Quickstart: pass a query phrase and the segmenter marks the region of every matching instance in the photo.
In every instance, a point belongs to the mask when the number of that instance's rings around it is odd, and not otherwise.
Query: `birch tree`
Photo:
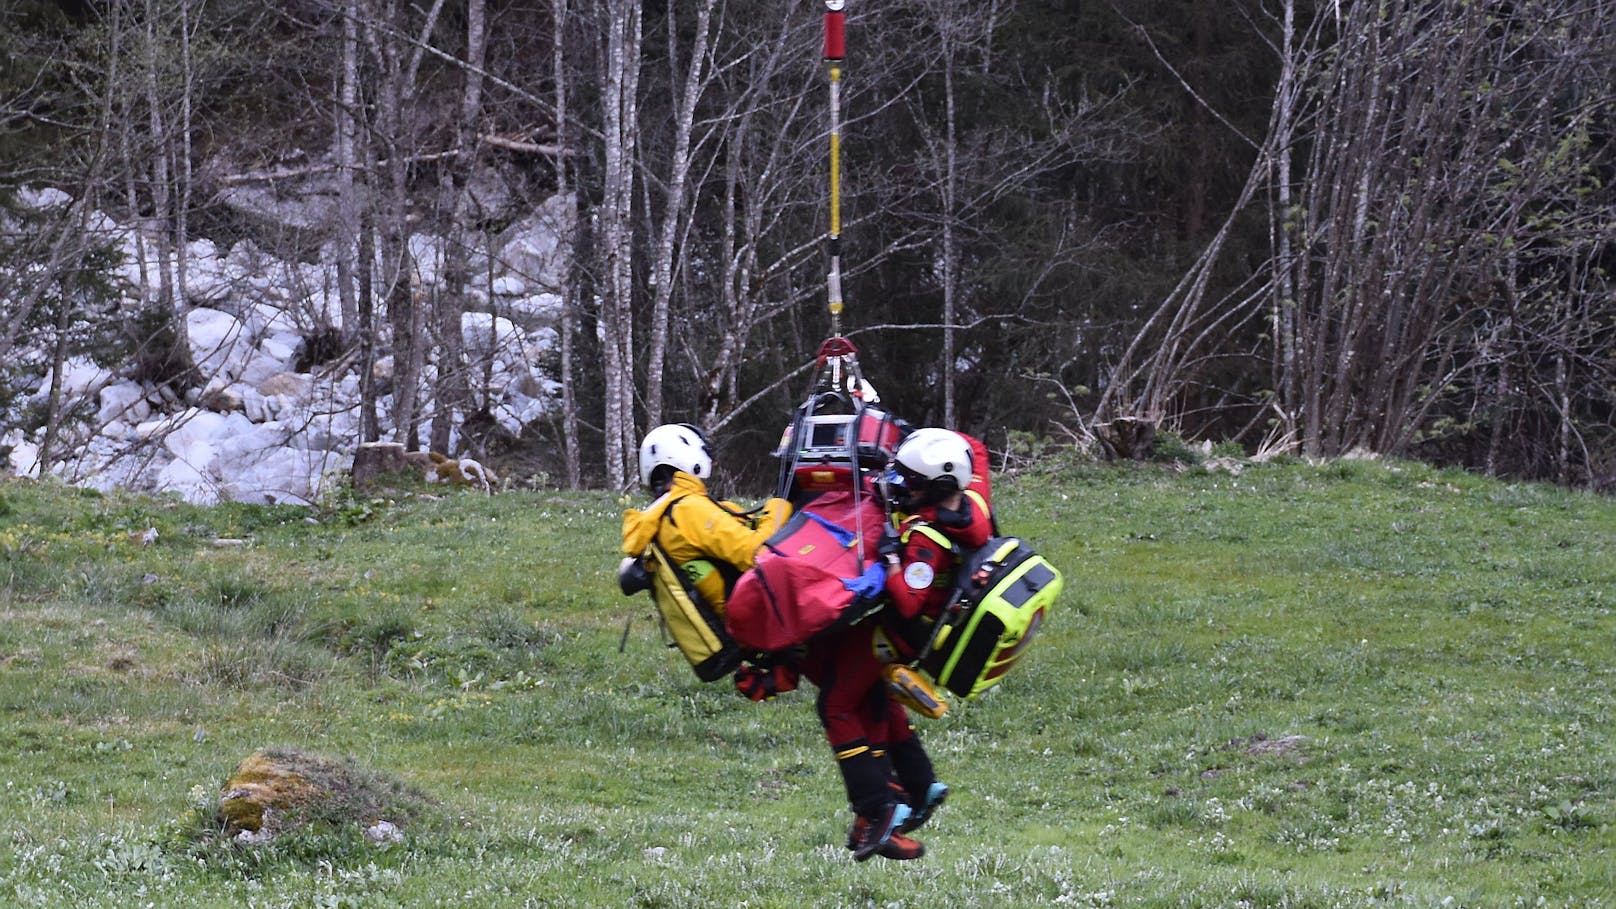
[[[605,402],[604,411],[606,480],[609,488],[625,488],[629,459],[637,448],[634,406],[635,333],[633,315],[633,295],[635,162],[638,134],[638,91],[642,21],[640,0],[607,0],[603,109],[604,165],[600,219],[601,250],[606,271],[601,320],[604,355]]]
[[[575,388],[575,343],[580,305],[577,275],[580,270],[576,251],[563,295],[559,329],[560,380],[562,387],[561,419],[566,483],[568,488],[580,488],[582,479],[579,409]],[[568,0],[555,0],[552,4],[551,33],[552,53],[550,62],[558,145],[562,151],[556,156],[557,193],[566,198],[574,193],[571,159],[576,144],[572,138],[576,123],[570,102],[571,76],[564,53],[574,16]],[[576,212],[579,206],[576,202],[572,208]]]

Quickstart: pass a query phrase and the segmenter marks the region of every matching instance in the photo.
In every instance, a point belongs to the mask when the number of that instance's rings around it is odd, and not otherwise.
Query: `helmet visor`
[[[890,464],[881,476],[880,483],[883,497],[891,505],[901,507],[913,504],[919,494],[926,486],[926,480],[895,462]]]

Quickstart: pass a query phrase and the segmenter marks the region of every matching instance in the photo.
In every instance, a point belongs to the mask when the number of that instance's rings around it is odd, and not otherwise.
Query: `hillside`
[[[342,495],[318,507],[197,505],[7,479],[0,486],[0,904],[11,906],[956,906],[1611,906],[1616,888],[1612,641],[1616,636],[1616,501],[1541,485],[1507,484],[1405,462],[1245,465],[1239,473],[1061,464],[995,480],[999,518],[1066,571],[1066,592],[1031,652],[1000,688],[920,728],[955,796],[922,835],[930,851],[920,862],[853,864],[841,846],[849,817],[806,690],[756,706],[721,684],[703,685],[661,641],[646,600],[623,600],[612,583],[620,502],[600,493],[401,494],[385,500]],[[223,841],[211,819],[221,783],[240,759],[263,746],[287,746],[356,762],[424,794],[431,803],[397,842],[371,846],[355,824],[326,823],[253,847]]]
[[[822,341],[839,334],[855,343],[886,408],[916,424],[953,427],[1007,447],[1012,433],[1081,439],[1142,420],[1186,440],[1327,458],[1362,451],[1601,491],[1616,489],[1616,82],[1612,0],[1488,4],[1366,0],[876,2],[486,3],[7,0],[0,24],[0,470],[212,502],[309,503],[363,441],[388,440],[478,462],[532,485],[624,489],[639,434],[661,423],[689,421],[721,435],[735,463],[764,464]]]

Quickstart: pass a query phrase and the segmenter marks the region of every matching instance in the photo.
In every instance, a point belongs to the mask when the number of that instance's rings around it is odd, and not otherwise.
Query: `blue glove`
[[[879,595],[885,587],[886,573],[884,567],[879,563],[875,563],[866,568],[864,572],[857,578],[841,580],[844,586],[858,597],[873,598]]]

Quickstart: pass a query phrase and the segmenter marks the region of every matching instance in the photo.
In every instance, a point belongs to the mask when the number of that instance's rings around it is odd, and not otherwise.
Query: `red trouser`
[[[881,806],[894,801],[893,785],[899,787],[899,799],[921,806],[935,777],[930,759],[911,725],[905,708],[890,697],[873,641],[877,623],[868,620],[809,646],[802,663],[802,673],[818,687],[817,710],[828,740],[834,751],[850,804],[861,816],[874,817]]]
[[[877,817],[882,807],[895,801],[891,785],[895,770],[889,751],[901,744],[907,752],[925,754],[908,723],[906,709],[890,698],[873,645],[874,622],[864,622],[808,646],[801,672],[818,687],[817,711],[828,740],[835,753],[850,806],[864,817]]]
[[[905,709],[888,695],[888,688],[881,674],[883,665],[875,654],[873,638],[876,622],[866,620],[832,636],[809,644],[801,672],[818,687],[817,710],[830,745],[838,751],[863,743],[882,750],[913,736]]]

